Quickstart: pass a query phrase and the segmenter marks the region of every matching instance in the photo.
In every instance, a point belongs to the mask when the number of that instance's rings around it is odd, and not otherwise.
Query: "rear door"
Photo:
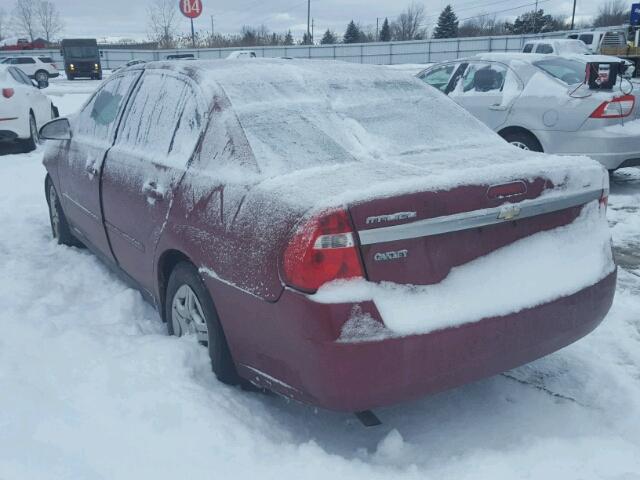
[[[32,81],[24,72],[17,68],[10,68],[9,71],[16,81],[20,82],[24,90],[25,96],[28,100],[29,109],[33,111],[38,128],[51,118],[51,104],[50,100],[35,87]]]
[[[117,125],[129,94],[141,72],[128,72],[111,77],[96,93],[77,115],[70,118],[72,138],[67,145],[67,161],[60,164],[59,169],[62,202],[65,213],[74,230],[82,240],[89,243],[107,258],[113,260],[103,225],[100,204],[100,175],[105,154],[112,145]]]
[[[167,218],[176,186],[183,176],[198,141],[203,124],[204,108],[201,102],[204,96],[198,93],[197,86],[188,78],[175,73],[161,70],[147,70],[141,79],[126,110],[113,147],[106,157],[102,179],[102,204],[108,237],[116,259],[122,269],[148,291],[153,289],[153,262],[155,248]]]
[[[459,79],[449,95],[456,102],[495,131],[505,123],[514,100],[518,97],[522,89],[522,83],[512,71],[503,64],[490,62],[470,62],[463,74]]]

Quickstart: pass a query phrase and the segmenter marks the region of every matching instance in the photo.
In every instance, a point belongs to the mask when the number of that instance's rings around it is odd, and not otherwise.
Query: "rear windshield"
[[[594,39],[594,35],[592,34],[583,34],[579,36],[579,39],[588,45],[592,44]]]
[[[263,173],[275,174],[319,166],[372,159],[389,161],[392,169],[393,160],[423,159],[426,152],[477,147],[496,143],[494,135],[474,118],[436,90],[428,87],[419,80],[401,75],[367,69],[368,74],[348,75],[337,77],[314,70],[307,79],[298,72],[292,72],[292,77],[274,83],[258,79],[249,82],[240,78],[222,84],[230,100]]]
[[[583,82],[586,76],[586,64],[578,61],[561,58],[551,58],[534,62],[534,65],[549,75],[563,82],[568,85],[572,85]]]

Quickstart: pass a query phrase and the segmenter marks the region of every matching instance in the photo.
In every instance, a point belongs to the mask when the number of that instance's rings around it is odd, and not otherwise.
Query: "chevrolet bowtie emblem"
[[[498,219],[505,220],[511,220],[515,218],[519,217],[521,210],[518,205],[507,204],[502,206],[498,215]]]

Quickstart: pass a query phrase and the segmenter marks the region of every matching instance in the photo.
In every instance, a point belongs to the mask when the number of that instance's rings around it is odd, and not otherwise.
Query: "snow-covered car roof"
[[[467,60],[480,60],[501,62],[513,66],[524,63],[528,64],[532,64],[537,61],[548,60],[551,56],[547,54],[523,53],[497,52],[495,53],[484,53],[478,54],[473,57],[467,58]],[[553,58],[564,58],[577,61],[585,64],[592,62],[601,62],[605,63],[619,62],[623,62],[621,58],[604,55],[582,55],[578,54],[570,55],[567,54],[563,55],[553,55]]]

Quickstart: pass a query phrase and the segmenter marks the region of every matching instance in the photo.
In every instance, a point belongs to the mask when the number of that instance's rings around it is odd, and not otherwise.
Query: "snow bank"
[[[323,287],[309,298],[321,303],[342,303],[372,300],[378,309],[387,328],[399,335],[423,334],[440,329],[457,326],[484,318],[510,314],[573,294],[602,280],[615,269],[612,257],[609,228],[599,209],[598,202],[592,202],[583,209],[583,213],[572,224],[525,238],[457,268],[452,269],[449,275],[439,284],[424,286],[406,286],[389,283],[376,284],[361,280],[334,282]]]

